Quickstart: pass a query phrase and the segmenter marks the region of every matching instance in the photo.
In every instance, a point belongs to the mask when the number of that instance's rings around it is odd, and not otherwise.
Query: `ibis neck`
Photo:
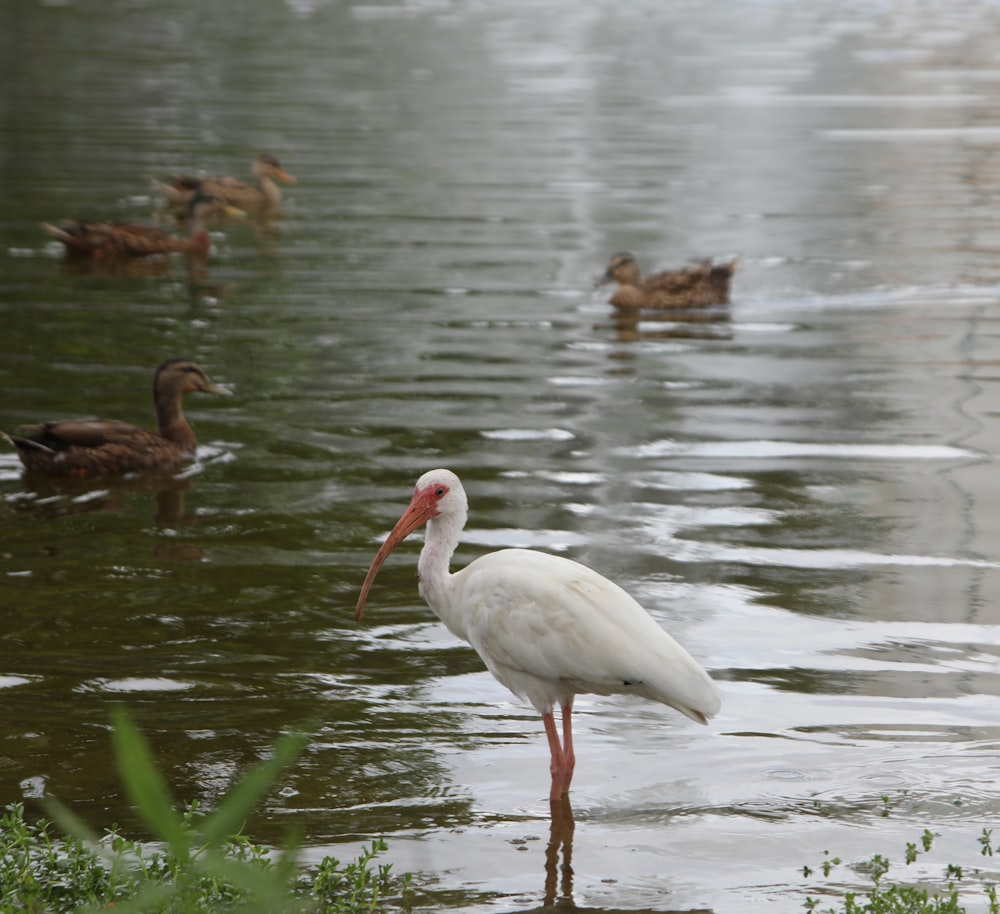
[[[419,589],[421,595],[435,613],[453,633],[462,636],[461,607],[454,607],[451,602],[452,590],[449,566],[450,560],[457,546],[465,518],[440,516],[427,522],[425,542],[418,561]]]

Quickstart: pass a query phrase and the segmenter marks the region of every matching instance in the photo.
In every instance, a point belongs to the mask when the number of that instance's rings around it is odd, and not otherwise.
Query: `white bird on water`
[[[360,622],[374,578],[389,554],[410,534],[426,522],[427,530],[418,565],[420,594],[449,630],[474,648],[497,680],[518,696],[530,702],[542,717],[551,753],[551,801],[568,794],[575,764],[572,735],[572,706],[576,694],[629,694],[666,704],[703,725],[720,710],[720,699],[714,683],[696,661],[624,590],[586,566],[572,560],[528,549],[509,548],[486,554],[454,574],[449,571],[449,561],[458,544],[468,516],[468,498],[456,473],[440,468],[421,475],[409,505],[373,559],[356,605],[356,620]],[[553,711],[558,704],[562,713],[562,743],[557,732]]]

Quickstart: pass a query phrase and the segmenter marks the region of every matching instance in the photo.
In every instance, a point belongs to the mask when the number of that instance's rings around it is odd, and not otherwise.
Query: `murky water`
[[[933,860],[994,869],[975,839],[996,822],[1000,737],[1000,489],[995,482],[1000,404],[1000,170],[997,166],[1000,16],[990,3],[547,3],[241,4],[228,14],[183,3],[114,4],[98,18],[82,4],[8,4],[0,14],[5,88],[0,207],[0,426],[86,413],[150,422],[149,379],[162,357],[190,354],[236,397],[187,399],[202,447],[197,471],[171,487],[25,483],[9,449],[0,454],[0,801],[53,792],[99,826],[129,819],[108,757],[108,707],[124,701],[147,731],[179,799],[211,801],[286,728],[318,717],[321,735],[249,829],[266,841],[302,825],[311,855],[350,855],[367,836],[386,836],[396,867],[413,871],[433,908],[524,911],[562,894],[579,909],[796,911],[815,886],[799,873],[828,850],[848,860],[901,852],[927,827],[940,834]],[[526,545],[582,559],[632,591],[721,682],[723,713],[704,729],[661,707],[615,699],[579,699],[571,882],[550,879],[547,747],[538,718],[497,684],[418,600],[413,541],[381,572],[363,626],[353,624],[353,605],[368,562],[425,468],[453,467],[468,487],[472,516],[458,564],[497,546]],[[37,223],[79,216],[154,219],[151,178],[180,169],[246,174],[257,151],[275,153],[300,182],[285,192],[285,219],[263,238],[247,225],[220,229],[206,272],[190,276],[180,260],[142,276],[68,270]],[[732,310],[714,322],[617,321],[589,283],[615,250],[632,249],[648,271],[703,256],[741,256]],[[840,869],[835,885],[860,885],[862,875]]]

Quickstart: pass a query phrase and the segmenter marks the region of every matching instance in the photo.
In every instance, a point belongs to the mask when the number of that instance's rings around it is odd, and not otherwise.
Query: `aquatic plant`
[[[893,863],[883,854],[874,854],[869,860],[853,868],[865,874],[872,885],[863,892],[847,892],[834,906],[821,908],[819,899],[809,896],[804,903],[805,909],[813,914],[963,914],[966,910],[960,896],[978,888],[985,896],[989,914],[1000,914],[1000,904],[995,883],[978,869],[967,874],[962,867],[947,864],[940,879],[931,883],[886,879]],[[905,866],[913,864],[921,854],[930,851],[937,835],[925,828],[917,842],[907,842],[904,854]],[[804,865],[802,872],[806,878],[812,877],[818,869],[826,879],[843,861],[824,850],[824,856],[816,868]],[[979,839],[982,856],[992,856],[991,829],[984,829]]]
[[[147,743],[124,711],[114,717],[113,745],[126,794],[155,839],[146,843],[126,838],[114,827],[101,837],[54,799],[46,802],[47,811],[66,836],[59,836],[52,821],[27,822],[22,804],[8,805],[0,819],[0,914],[41,914],[115,909],[116,914],[180,914],[236,910],[264,914],[360,914],[403,905],[411,877],[394,877],[390,865],[375,862],[386,849],[385,841],[375,840],[346,866],[330,856],[313,868],[298,864],[296,842],[290,839],[277,851],[253,843],[240,830],[250,812],[306,745],[308,734],[294,733],[277,741],[269,758],[244,775],[211,813],[194,805],[178,813]]]

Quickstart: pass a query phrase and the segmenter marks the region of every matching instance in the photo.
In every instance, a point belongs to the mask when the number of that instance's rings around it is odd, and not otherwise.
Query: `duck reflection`
[[[142,279],[169,275],[172,260],[166,256],[155,256],[140,258],[109,256],[95,257],[67,252],[60,265],[62,273],[72,276],[116,277],[131,279]]]
[[[145,498],[155,494],[156,507],[154,517],[158,526],[169,527],[192,523],[194,519],[185,516],[186,495],[192,489],[192,479],[165,474],[147,474],[130,478],[106,478],[62,477],[28,471],[22,477],[24,492],[10,499],[19,510],[33,512],[41,515],[58,516],[88,513],[122,513],[130,511],[137,497]]]
[[[225,284],[212,280],[209,273],[209,261],[214,249],[208,248],[139,257],[106,253],[98,256],[68,250],[60,262],[60,269],[63,275],[76,278],[110,278],[126,280],[140,280],[169,277],[176,275],[178,260],[182,261],[187,290],[191,303],[195,305],[214,304],[230,293],[232,284]]]
[[[165,255],[140,258],[109,256],[95,257],[76,254],[67,254],[60,262],[60,270],[65,276],[135,280],[169,277],[175,273],[177,255]],[[183,257],[185,279],[190,298],[195,303],[222,298],[228,291],[223,285],[211,281],[208,268],[209,252],[187,252]]]
[[[44,474],[27,472],[22,477],[23,493],[7,498],[17,511],[50,518],[90,513],[124,514],[135,511],[137,503],[147,504],[149,494],[155,497],[154,522],[158,528],[176,529],[196,524],[198,518],[187,513],[186,499],[193,486],[190,478],[158,474],[119,479],[93,479],[69,477],[55,477]],[[171,539],[157,543],[154,552],[158,557],[172,561],[195,562],[203,560],[205,551],[196,544]]]
[[[232,295],[239,286],[236,282],[213,280],[208,270],[208,258],[199,256],[189,256],[185,258],[186,276],[186,287],[191,307],[196,309],[203,306],[218,307],[223,307],[223,300]]]
[[[115,256],[95,258],[84,255],[68,254],[61,260],[60,269],[64,275],[76,278],[111,278],[127,280],[142,280],[175,276],[177,255],[136,258]],[[216,305],[233,291],[234,284],[215,281],[211,278],[208,267],[209,252],[189,252],[183,256],[185,284],[191,306]]]
[[[650,311],[635,309],[615,309],[607,324],[598,324],[596,330],[612,330],[619,342],[633,342],[668,339],[696,339],[711,340],[732,338],[729,308],[725,306],[716,306],[711,308],[691,309],[679,309],[671,311]]]

